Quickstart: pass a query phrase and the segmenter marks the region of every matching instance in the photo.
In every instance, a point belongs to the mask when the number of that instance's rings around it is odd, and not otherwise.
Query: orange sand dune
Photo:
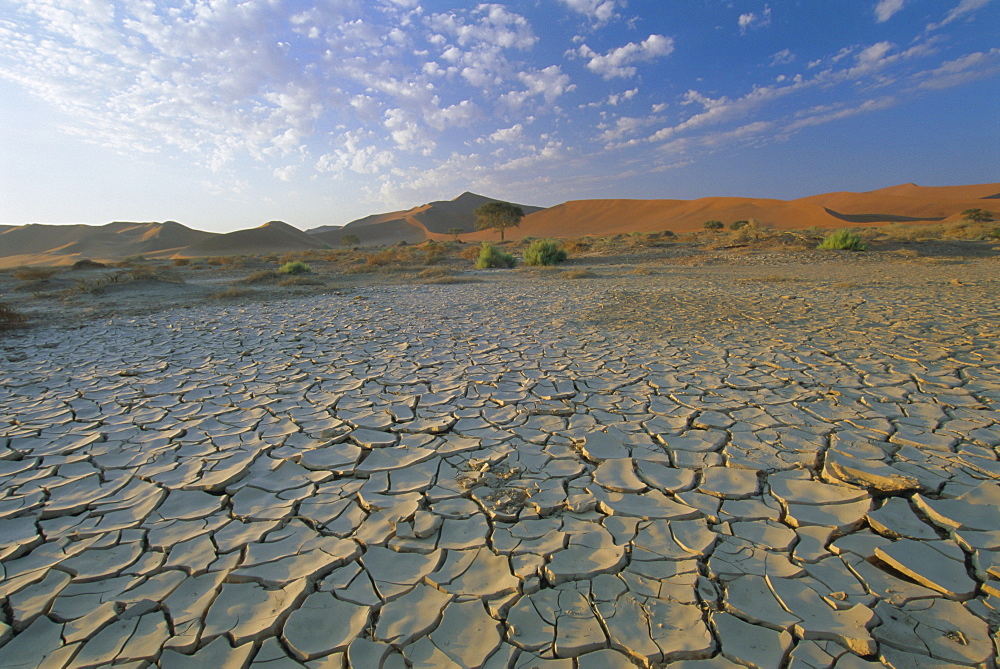
[[[755,219],[767,226],[780,229],[843,226],[843,222],[834,218],[821,207],[804,203],[759,199],[726,197],[691,200],[584,200],[568,202],[525,217],[516,235],[539,237],[555,236],[596,235],[636,232],[656,232],[668,230],[675,232],[689,232],[702,229],[706,220],[719,220],[726,224],[739,220]]]
[[[494,199],[467,192],[452,200],[431,202],[408,210],[372,215],[340,227],[326,226],[304,232],[279,221],[226,234],[197,231],[177,223],[112,223],[102,226],[74,225],[46,225],[0,226],[0,268],[24,265],[68,265],[82,258],[104,261],[140,255],[150,258],[279,253],[340,246],[343,235],[356,234],[364,246],[451,239],[450,229],[460,229],[463,241],[495,240],[500,236],[494,230],[474,231],[474,209]],[[668,230],[679,233],[700,230],[708,219],[726,223],[754,218],[765,226],[777,229],[836,228],[887,223],[956,222],[965,209],[982,208],[1000,216],[1000,183],[978,185],[931,187],[904,184],[867,192],[832,192],[789,201],[763,198],[711,197],[692,200],[661,199],[647,200],[613,199],[571,201],[546,209],[521,205],[527,214],[519,228],[507,230],[506,238],[541,237],[568,237]]]
[[[35,224],[11,227],[0,231],[0,267],[41,264],[52,265],[69,265],[82,258],[101,261],[122,259],[130,256],[143,255],[150,258],[166,258],[198,242],[214,237],[216,233],[194,230],[175,222],[145,223],[115,222],[101,226],[77,225],[49,225]]]
[[[286,223],[277,221],[267,223],[257,228],[216,235],[184,249],[179,255],[185,257],[239,255],[244,254],[283,253],[330,247],[327,243]]]
[[[689,232],[700,230],[706,220],[721,220],[724,224],[752,218],[773,229],[838,228],[853,225],[895,222],[929,222],[959,219],[961,211],[971,208],[981,208],[1000,213],[1000,199],[990,199],[1000,192],[1000,184],[928,188],[907,184],[865,193],[841,192],[818,195],[789,201],[769,199],[714,197],[691,200],[586,200],[572,201],[526,216],[518,230],[508,231],[508,237],[559,237],[657,231]],[[482,238],[496,239],[496,233],[488,234]]]

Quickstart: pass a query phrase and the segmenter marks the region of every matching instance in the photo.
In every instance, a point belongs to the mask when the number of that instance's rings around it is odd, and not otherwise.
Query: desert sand
[[[573,260],[567,270],[461,270],[462,283],[422,284],[409,279],[335,277],[319,292],[291,298],[190,301],[184,308],[64,312],[63,318],[3,334],[0,365],[0,667],[66,666],[550,667],[892,667],[997,666],[1000,607],[1000,261],[993,245],[955,244],[863,253],[779,252],[764,249]]]
[[[111,223],[103,226],[57,225],[0,226],[0,269],[24,266],[68,266],[82,259],[111,262],[137,256],[156,259],[299,252],[314,249],[342,248],[345,235],[354,235],[364,247],[452,240],[457,229],[465,241],[497,240],[496,231],[475,231],[473,210],[492,199],[466,192],[451,200],[430,202],[407,210],[377,214],[353,221],[342,227],[324,226],[305,231],[279,221],[229,233],[213,233],[195,230],[174,221],[141,223]],[[692,200],[629,200],[615,199],[570,201],[547,209],[521,204],[526,215],[518,228],[508,229],[506,239],[553,238],[640,233],[688,233],[700,230],[706,220],[718,220],[728,225],[735,221],[754,219],[763,227],[775,230],[831,229],[892,223],[921,224],[959,221],[963,210],[978,208],[997,213],[1000,183],[930,188],[908,184],[862,193],[844,192],[830,193],[793,200],[715,197]]]

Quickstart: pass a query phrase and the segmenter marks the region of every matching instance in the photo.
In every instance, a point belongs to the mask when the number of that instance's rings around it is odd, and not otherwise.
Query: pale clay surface
[[[828,285],[676,283],[667,278],[364,288],[360,296],[328,296],[258,305],[201,307],[87,324],[80,329],[40,328],[7,337],[0,356],[0,667],[160,666],[165,667],[620,667],[670,664],[686,667],[996,667],[1000,602],[1000,315],[995,262],[977,286],[930,281],[836,289]]]

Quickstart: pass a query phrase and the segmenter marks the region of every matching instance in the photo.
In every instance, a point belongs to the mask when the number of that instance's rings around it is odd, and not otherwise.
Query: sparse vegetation
[[[730,223],[729,229],[732,231],[737,231],[745,226],[750,222],[747,220],[737,220]]]
[[[340,244],[343,246],[354,246],[360,244],[360,239],[357,235],[353,234],[346,234],[340,237]]]
[[[708,220],[703,223],[703,227],[705,230],[714,231],[722,230],[724,227],[723,221],[715,220]]]
[[[0,303],[0,330],[6,330],[21,327],[27,322],[27,317],[4,303]]]
[[[502,251],[488,242],[483,242],[479,249],[479,253],[475,265],[477,269],[498,268],[512,268],[516,264],[516,260],[514,256],[508,253]]]
[[[177,258],[172,261],[173,266],[178,267],[182,267],[190,265],[190,259],[186,258]]]
[[[558,263],[563,262],[567,259],[568,255],[564,249],[559,247],[556,242],[548,240],[533,240],[524,253],[524,262],[528,265],[532,266],[547,265],[554,265]]]
[[[307,263],[297,260],[287,262],[280,267],[279,272],[283,274],[294,275],[307,274],[312,272],[311,268]]]
[[[447,230],[447,233],[452,235],[455,242],[459,242],[459,235],[463,232],[462,228],[452,227]]]
[[[849,230],[842,229],[834,232],[827,236],[816,248],[823,250],[839,250],[864,251],[866,247],[861,236]]]
[[[506,202],[491,202],[480,206],[474,210],[475,220],[475,226],[477,230],[494,229],[500,232],[501,243],[505,238],[505,230],[510,227],[519,227],[521,219],[526,215],[519,206]]]

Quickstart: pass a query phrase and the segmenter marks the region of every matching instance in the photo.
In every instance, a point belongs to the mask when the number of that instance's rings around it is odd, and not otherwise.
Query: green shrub
[[[524,253],[524,260],[526,264],[531,266],[548,265],[553,265],[565,261],[568,256],[566,251],[558,246],[555,242],[547,240],[533,240]]]
[[[840,250],[863,251],[866,247],[861,237],[851,231],[842,229],[834,232],[827,236],[816,248],[823,250]]]
[[[708,220],[703,223],[703,229],[714,231],[721,230],[725,227],[722,221],[716,220]]]
[[[730,230],[735,231],[739,230],[749,224],[749,220],[736,220],[731,223],[729,227]]]
[[[516,260],[513,255],[504,252],[487,242],[483,242],[479,249],[479,253],[475,265],[477,269],[496,268],[510,268],[514,267]]]
[[[284,274],[295,275],[309,273],[312,271],[309,265],[301,261],[289,261],[280,267],[279,272]]]

